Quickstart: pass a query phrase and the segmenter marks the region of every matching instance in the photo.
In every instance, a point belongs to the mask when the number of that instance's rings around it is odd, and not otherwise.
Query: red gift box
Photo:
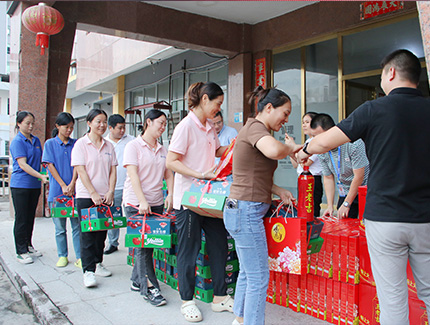
[[[306,219],[304,218],[276,217],[264,217],[264,223],[267,240],[269,256],[269,269],[273,271],[290,273],[291,274],[307,274],[307,257],[306,248],[307,244],[306,235]]]
[[[348,283],[353,284],[358,284],[359,282],[359,237],[358,235],[356,236],[350,236],[349,238],[348,257]]]
[[[347,314],[348,294],[348,284],[343,282],[341,282],[340,302],[340,320],[339,324],[342,325],[346,325],[347,323]]]
[[[333,310],[333,281],[332,279],[328,279],[327,282],[327,295],[326,302],[327,300],[326,307],[326,319],[328,322],[332,322]]]
[[[408,301],[409,303],[409,316],[410,324],[424,325],[428,325],[429,324],[428,320],[428,316],[424,302],[418,299],[416,299],[409,297]]]
[[[326,289],[327,291],[327,279],[323,277],[319,277],[319,313],[318,318],[325,321],[326,317],[327,297]]]
[[[347,317],[347,321],[348,325],[353,325],[357,324],[358,320],[358,314],[359,294],[359,290],[358,285],[352,285],[348,284],[348,298]]]
[[[317,318],[319,313],[319,282],[320,278],[318,276],[314,276],[313,285],[313,298],[312,315]]]
[[[379,303],[376,292],[376,287],[361,283],[360,282],[359,287],[359,325],[375,325],[380,324],[380,312]]]
[[[300,284],[299,276],[294,274],[289,274],[289,308],[296,312],[300,311],[299,298],[299,282]]]
[[[306,312],[308,315],[312,315],[313,313],[313,287],[314,275],[308,274],[307,277],[307,283],[306,287],[307,287]]]
[[[359,222],[360,222],[359,226],[360,236],[365,236],[365,229],[363,216],[365,208],[367,192],[367,186],[359,186],[358,192],[359,202]]]
[[[333,309],[332,313],[333,317],[332,318],[332,322],[333,324],[337,324],[339,323],[340,313],[340,300],[341,286],[341,282],[333,280]]]
[[[300,278],[300,311],[303,313],[307,313],[307,279],[308,275],[301,275]]]
[[[371,268],[371,263],[369,254],[368,250],[367,241],[365,237],[360,237],[359,240],[360,249],[359,247],[360,273],[360,283],[363,283],[369,285],[375,286],[375,282],[373,276]]]

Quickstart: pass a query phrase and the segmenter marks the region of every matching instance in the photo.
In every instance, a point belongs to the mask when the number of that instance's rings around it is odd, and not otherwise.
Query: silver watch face
[[[343,204],[345,207],[349,207],[349,203],[347,202],[343,202]]]

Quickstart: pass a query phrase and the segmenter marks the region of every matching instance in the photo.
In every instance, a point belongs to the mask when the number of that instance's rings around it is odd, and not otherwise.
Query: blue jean
[[[234,239],[237,253],[239,258],[240,268],[239,275],[236,287],[234,306],[234,314],[239,317],[244,317],[244,324],[251,325],[258,324],[264,324],[265,314],[266,297],[269,280],[268,250],[263,218],[270,206],[268,203],[244,201],[237,200],[237,205],[229,206],[228,201],[224,210],[224,221],[226,228]]]
[[[55,226],[55,236],[57,247],[57,251],[58,257],[68,257],[67,232],[67,226],[66,228],[67,219],[71,219],[70,220],[72,231],[73,244],[75,253],[76,259],[80,259],[80,230],[81,232],[80,218],[76,217],[71,218],[52,218],[53,222]],[[49,202],[50,210],[52,207],[52,202]]]
[[[118,239],[119,241],[120,228],[115,228],[117,229],[112,229],[108,230],[108,237],[109,245],[112,246],[118,247],[119,245]],[[123,191],[122,189],[120,190],[115,190],[114,195],[114,206],[122,206],[122,201]]]

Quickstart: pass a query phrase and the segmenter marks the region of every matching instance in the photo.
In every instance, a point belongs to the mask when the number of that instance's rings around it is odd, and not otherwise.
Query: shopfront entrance
[[[287,92],[292,99],[292,113],[286,128],[287,132],[295,138],[297,142],[303,143],[305,139],[301,129],[301,118],[307,112],[327,113],[337,122],[347,117],[359,106],[366,101],[385,96],[380,86],[380,78],[381,72],[380,63],[385,56],[395,50],[404,48],[410,50],[421,60],[423,69],[421,77],[420,88],[425,96],[429,96],[429,87],[419,22],[416,14],[410,14],[403,17],[329,35],[323,39],[306,41],[293,47],[274,50],[273,61],[273,85]],[[297,184],[297,173],[288,159],[283,159],[280,163],[275,175],[275,183],[296,193]],[[283,134],[275,134],[276,138],[283,139]]]

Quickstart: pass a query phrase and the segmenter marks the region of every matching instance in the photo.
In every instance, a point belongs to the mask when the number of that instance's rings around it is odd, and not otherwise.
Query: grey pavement
[[[34,264],[22,265],[16,259],[12,230],[13,226],[13,218],[9,214],[9,202],[2,199],[0,203],[0,262],[7,274],[21,294],[29,304],[40,323],[45,324],[133,324],[189,324],[180,313],[181,302],[178,292],[161,283],[162,294],[167,300],[167,305],[160,307],[154,307],[144,300],[139,294],[130,290],[130,283],[131,267],[126,264],[127,248],[123,247],[125,230],[121,229],[120,244],[120,250],[110,255],[105,256],[103,264],[113,273],[112,277],[106,278],[97,277],[98,287],[89,289],[84,287],[83,282],[82,270],[77,268],[73,265],[75,258],[71,239],[69,235],[69,265],[63,268],[56,268],[57,257],[53,222],[48,218],[36,218],[33,239],[33,244],[37,250],[43,253],[43,257],[35,258]],[[328,323],[303,314],[294,312],[287,308],[266,303],[266,324],[313,325],[319,325]],[[212,312],[209,304],[195,300],[203,315],[203,320],[200,324],[230,325],[234,318],[233,314],[227,312],[219,313]],[[67,234],[71,233],[69,222]]]

